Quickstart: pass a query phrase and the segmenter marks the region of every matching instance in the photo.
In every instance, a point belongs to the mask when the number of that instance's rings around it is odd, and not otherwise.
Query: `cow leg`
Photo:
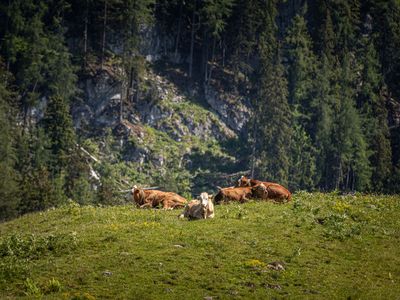
[[[173,205],[169,205],[171,204],[167,202],[163,202],[163,209],[166,210],[171,210],[175,207]]]

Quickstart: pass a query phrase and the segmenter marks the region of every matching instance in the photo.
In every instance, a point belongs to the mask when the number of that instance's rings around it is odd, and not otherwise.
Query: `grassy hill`
[[[263,202],[254,202],[241,205],[234,204],[217,206],[215,220],[188,221],[177,219],[178,211],[140,210],[129,206],[107,207],[81,207],[73,203],[60,208],[41,213],[31,214],[0,225],[0,299],[26,298],[61,299],[204,299],[251,298],[260,299],[271,298],[360,299],[396,299],[400,293],[400,196],[374,196],[296,193],[290,204],[280,205]],[[274,270],[274,262],[285,270]]]

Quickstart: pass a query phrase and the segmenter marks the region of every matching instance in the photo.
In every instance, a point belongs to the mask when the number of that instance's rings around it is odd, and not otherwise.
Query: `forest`
[[[258,178],[278,182],[293,191],[332,191],[372,193],[400,193],[400,0],[394,0],[140,0],[0,0],[0,221],[30,212],[40,211],[66,203],[70,199],[81,204],[117,205],[127,201],[121,192],[131,184],[154,185],[189,196],[203,189],[210,191],[220,182],[238,180],[228,175],[242,173]],[[98,79],[106,73],[120,90],[108,112],[110,123],[99,123],[103,117],[96,115],[84,124],[78,122],[80,108],[89,104],[87,84],[103,84]],[[143,119],[148,105],[161,105],[162,92],[157,94],[160,81],[171,79],[188,102],[168,102],[170,115],[180,117],[155,124],[152,119]],[[227,100],[227,110],[222,113],[207,100],[214,93]],[[194,128],[213,122],[211,131],[204,134]],[[186,121],[182,135],[175,136],[170,133],[182,127]],[[157,41],[157,52],[147,45]],[[238,120],[247,120],[237,129]],[[235,109],[241,100],[243,110]],[[100,98],[94,104],[101,108]],[[239,118],[232,121],[232,112]]]

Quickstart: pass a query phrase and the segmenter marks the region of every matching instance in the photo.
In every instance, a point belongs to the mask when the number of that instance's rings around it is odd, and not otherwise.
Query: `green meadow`
[[[72,202],[62,207],[44,212],[26,215],[0,225],[0,299],[242,299],[399,299],[400,295],[400,196],[346,195],[301,192],[293,195],[293,202],[281,205],[268,202],[252,202],[244,204],[230,204],[215,206],[215,219],[194,221],[181,220],[176,217],[181,211],[141,210],[130,205],[109,207],[80,206]]]

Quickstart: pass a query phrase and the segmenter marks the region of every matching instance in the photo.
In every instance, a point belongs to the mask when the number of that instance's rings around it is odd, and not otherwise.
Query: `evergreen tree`
[[[369,35],[363,37],[361,50],[359,55],[362,66],[360,82],[360,90],[358,94],[358,106],[362,115],[363,127],[368,147],[372,154],[370,159],[373,170],[372,177],[372,182],[375,190],[382,191],[383,187],[389,176],[391,171],[391,158],[390,135],[387,122],[387,116],[388,114],[385,103],[385,99],[381,93],[383,86],[383,80],[382,76],[379,72],[381,68],[375,48]]]
[[[335,188],[349,189],[363,190],[369,186],[371,175],[371,167],[368,159],[370,154],[367,149],[364,135],[361,129],[361,122],[359,114],[355,107],[355,89],[353,85],[355,81],[353,69],[354,69],[353,61],[346,55],[342,66],[338,71],[337,85],[335,91],[335,102],[333,108],[333,114],[334,118],[333,122],[332,141],[333,172],[331,175],[335,182]]]
[[[276,8],[276,3],[273,1],[269,1],[263,11],[261,21],[263,30],[260,34],[258,49],[259,59],[260,59],[258,75],[259,80],[257,81],[258,87],[257,103],[260,107],[260,115],[256,116],[259,124],[255,127],[260,131],[259,140],[259,150],[260,160],[257,167],[259,176],[269,180],[274,180],[286,185],[288,181],[289,159],[289,151],[291,135],[290,124],[290,114],[287,99],[288,94],[287,89],[287,82],[284,76],[284,70],[280,60],[278,45],[276,39],[276,32],[275,18],[277,13]]]
[[[123,45],[123,51],[120,63],[123,70],[121,75],[122,85],[120,108],[120,122],[122,122],[124,115],[124,111],[123,106],[124,102],[131,103],[139,100],[141,81],[145,70],[144,65],[145,61],[144,57],[140,52],[140,47],[141,39],[140,32],[141,26],[151,23],[153,19],[153,8],[154,0],[131,0],[122,2],[120,5],[116,5],[115,18],[118,22],[116,23],[123,29],[122,33]]]
[[[69,163],[71,155],[75,150],[76,144],[74,130],[72,126],[72,121],[69,110],[69,106],[63,98],[59,96],[56,96],[49,99],[47,107],[43,121],[43,125],[49,138],[50,143],[51,157],[50,168],[55,175],[67,167]]]
[[[288,79],[289,103],[293,106],[294,110],[299,115],[296,121],[309,131],[310,129],[310,122],[312,118],[312,112],[310,104],[314,96],[316,81],[317,63],[317,59],[312,50],[312,42],[307,30],[307,25],[303,17],[296,15],[293,20],[292,27],[289,28],[285,42],[285,58],[287,59],[288,69]]]
[[[317,155],[317,167],[316,182],[318,182],[319,187],[325,190],[332,188],[331,166],[333,165],[332,156],[331,154],[333,145],[331,139],[332,135],[334,114],[333,109],[334,98],[332,88],[333,74],[332,65],[327,55],[323,55],[322,57],[320,66],[317,72],[316,81],[318,84],[316,87],[315,96],[311,104],[312,109],[315,112],[312,124],[314,124],[313,129],[310,131],[313,132],[312,138],[315,146],[318,150]]]
[[[262,1],[256,0],[246,1],[248,0],[238,0],[233,7],[229,26],[227,27],[228,42],[231,54],[230,59],[235,76],[234,76],[236,84],[244,75],[245,79],[249,79],[254,70],[251,64],[252,55],[256,54],[257,43],[262,24],[262,18],[261,13],[266,11],[265,5]]]
[[[303,17],[296,15],[293,19],[292,25],[289,29],[285,41],[285,46],[286,50],[285,55],[288,66],[287,70],[288,74],[288,79],[289,101],[293,114],[292,118],[293,134],[291,145],[290,165],[289,178],[290,186],[296,189],[303,188],[312,189],[314,185],[315,169],[315,149],[310,138],[310,134],[312,134],[314,117],[315,112],[311,108],[311,103],[316,91],[316,80],[317,60],[312,50],[312,42],[307,30],[306,22]]]
[[[316,185],[316,150],[312,143],[311,139],[302,126],[297,124],[292,127],[292,139],[290,145],[289,177],[288,175],[289,185],[291,189],[296,190],[302,189],[313,190]]]
[[[99,187],[97,200],[99,204],[106,205],[113,205],[121,203],[121,199],[117,193],[118,189],[117,180],[118,176],[115,169],[113,165],[107,162],[105,162],[100,165],[100,174],[101,182]]]
[[[282,64],[278,63],[262,70],[259,91],[259,103],[261,107],[261,115],[256,116],[259,120],[259,124],[256,129],[260,131],[259,140],[259,154],[260,160],[257,168],[257,172],[260,177],[287,185],[289,168],[289,153],[291,136],[290,121],[290,112],[287,100],[287,87]]]
[[[337,39],[335,43],[336,47],[336,51],[338,55],[342,58],[348,52],[352,50],[356,47],[360,22],[360,0],[340,0],[338,1],[331,1],[335,30]]]
[[[4,69],[4,65],[0,59],[0,142],[0,195],[0,220],[2,220],[16,216],[20,198],[18,185],[19,175],[15,168],[17,159],[15,145],[15,135],[17,134],[17,130],[15,126],[16,121],[15,114],[15,109],[10,105],[12,97],[16,97],[14,96],[5,82],[9,82],[9,74]]]
[[[204,67],[205,81],[206,85],[208,85],[210,80],[211,80],[216,49],[217,43],[220,40],[222,32],[224,31],[226,25],[226,21],[229,17],[231,13],[233,2],[233,0],[206,0],[202,9],[205,21],[204,44],[205,69]],[[208,69],[209,55],[209,48],[210,48],[209,44],[210,35],[212,40],[211,53],[211,64]]]
[[[21,187],[21,202],[19,206],[19,213],[25,213],[43,210],[60,204],[65,202],[66,198],[64,191],[64,173],[60,171],[59,173],[54,175],[50,172],[49,167],[51,161],[49,147],[49,140],[41,127],[31,130],[30,134],[21,136],[18,142],[18,169],[21,174],[21,178],[19,184]]]

